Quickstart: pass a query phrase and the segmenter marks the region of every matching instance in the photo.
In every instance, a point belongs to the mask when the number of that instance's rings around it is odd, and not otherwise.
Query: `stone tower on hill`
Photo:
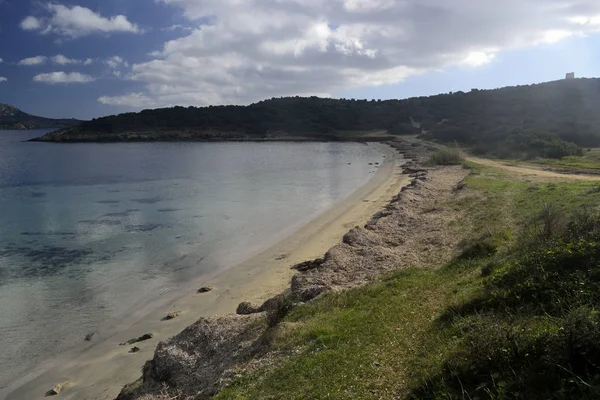
[[[564,79],[568,80],[575,79],[575,73],[573,72],[571,72],[566,74],[566,78]]]

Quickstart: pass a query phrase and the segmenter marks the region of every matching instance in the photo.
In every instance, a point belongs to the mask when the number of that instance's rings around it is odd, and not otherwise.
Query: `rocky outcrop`
[[[147,362],[143,369],[143,376],[139,381],[125,387],[117,399],[122,400],[131,400],[143,398],[147,394],[157,394],[167,390],[170,395],[199,400],[208,399],[218,392],[222,384],[224,376],[235,374],[234,368],[254,357],[260,357],[266,349],[261,338],[267,328],[263,325],[253,323],[260,316],[232,316],[201,319],[173,338],[160,342],[155,351],[153,360]]]

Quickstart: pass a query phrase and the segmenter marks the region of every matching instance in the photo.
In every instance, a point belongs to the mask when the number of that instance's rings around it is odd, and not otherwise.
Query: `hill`
[[[75,119],[53,119],[34,116],[26,113],[13,106],[5,104],[0,104],[0,130],[21,130],[40,129],[61,128],[75,126],[82,122]]]
[[[423,133],[426,138],[443,142],[456,141],[482,153],[497,152],[501,149],[507,154],[497,154],[503,156],[515,155],[522,159],[538,156],[552,157],[575,154],[581,150],[577,146],[600,146],[600,113],[595,112],[600,105],[600,78],[555,81],[546,83],[489,90],[477,90],[398,100],[377,101],[299,97],[275,98],[246,106],[177,107],[142,111],[95,119],[48,135],[38,140],[49,141],[133,141],[156,140],[266,140],[300,138],[316,140],[355,139],[357,132],[386,131],[390,134]]]

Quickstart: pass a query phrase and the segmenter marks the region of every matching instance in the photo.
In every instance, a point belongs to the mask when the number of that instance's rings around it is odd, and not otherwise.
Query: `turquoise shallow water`
[[[0,389],[38,362],[66,351],[90,332],[99,332],[149,299],[174,292],[192,278],[207,276],[242,261],[269,246],[344,198],[368,181],[375,169],[367,163],[382,162],[382,155],[372,147],[351,143],[176,143],[70,144],[22,143],[24,139],[36,136],[43,132],[6,132],[0,132],[0,343]]]

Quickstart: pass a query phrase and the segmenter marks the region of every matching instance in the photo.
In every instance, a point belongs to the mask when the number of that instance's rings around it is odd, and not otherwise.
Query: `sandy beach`
[[[401,187],[409,182],[408,177],[401,174],[402,157],[391,147],[381,144],[372,144],[386,154],[386,160],[370,181],[344,200],[264,252],[207,280],[193,281],[193,287],[210,286],[215,287],[211,292],[201,294],[189,289],[177,299],[150,310],[146,309],[134,316],[112,335],[91,342],[87,348],[46,362],[8,387],[5,393],[0,393],[0,397],[13,400],[44,398],[47,391],[59,382],[69,382],[60,394],[61,399],[95,400],[114,399],[124,385],[137,379],[141,374],[141,366],[152,357],[156,343],[178,333],[201,317],[233,313],[240,302],[247,301],[258,303],[282,291],[287,287],[294,272],[290,267],[303,261],[323,256],[326,251],[339,242],[347,231],[357,225],[364,225],[373,214],[385,206]],[[118,346],[122,342],[151,332],[154,338],[137,344],[141,351],[134,354],[128,352],[131,346]],[[160,321],[166,314],[173,311],[181,311],[180,315],[171,321]]]

